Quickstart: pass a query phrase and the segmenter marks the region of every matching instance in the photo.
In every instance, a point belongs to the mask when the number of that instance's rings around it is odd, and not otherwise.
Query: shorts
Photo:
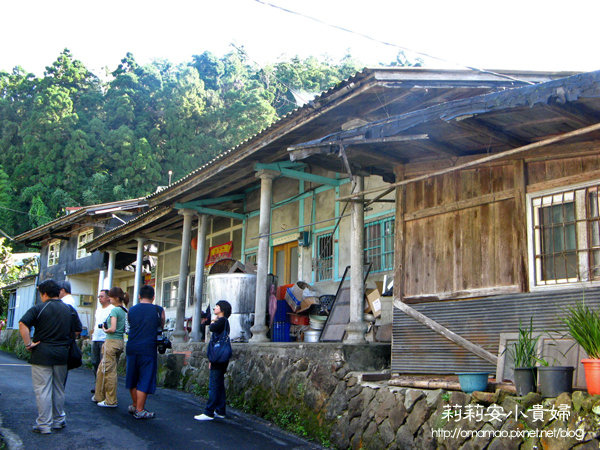
[[[126,388],[130,389],[134,388],[142,392],[149,394],[154,394],[156,389],[157,359],[157,355],[135,355],[127,355],[126,360]]]

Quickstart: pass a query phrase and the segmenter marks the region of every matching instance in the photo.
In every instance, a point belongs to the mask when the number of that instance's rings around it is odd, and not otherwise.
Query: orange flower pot
[[[584,367],[587,389],[590,395],[600,395],[600,359],[583,359],[581,361]]]

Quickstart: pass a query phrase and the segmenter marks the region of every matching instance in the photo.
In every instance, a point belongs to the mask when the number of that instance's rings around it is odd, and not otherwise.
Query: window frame
[[[334,246],[335,238],[332,232],[325,232],[315,236],[315,265],[314,269],[315,273],[314,276],[316,282],[325,281],[330,281],[334,279],[334,256],[335,250]],[[330,239],[331,254],[325,258],[321,258],[319,250],[321,241],[328,238]],[[323,270],[327,271],[330,275],[327,277],[321,277],[322,272]],[[321,267],[320,263],[328,260],[328,267]]]
[[[179,294],[179,277],[171,277],[162,280],[161,289],[161,303],[164,308],[171,308],[177,305]],[[176,295],[174,298],[172,297],[169,298],[169,305],[165,304],[165,285],[174,283],[178,284],[177,285]],[[172,286],[169,291],[172,292]]]
[[[388,216],[380,219],[367,222],[364,225],[364,250],[363,252],[365,264],[373,263],[371,273],[375,273],[393,271],[394,267],[395,228],[395,216]],[[367,240],[368,230],[369,227],[374,227],[379,226],[379,233],[378,244],[370,247]],[[376,266],[375,262],[368,259],[369,252],[374,250],[379,249],[376,256],[380,262],[380,267]],[[386,250],[386,240],[391,238],[391,251]],[[387,223],[391,223],[391,234],[386,234],[385,232]],[[386,266],[386,257],[389,257],[389,264]]]
[[[57,265],[59,261],[60,256],[60,252],[61,242],[59,239],[54,239],[48,243],[48,249],[47,266],[49,267]]]
[[[91,256],[91,253],[87,252],[87,250],[82,246],[84,245],[92,240],[93,240],[93,236],[94,232],[93,228],[91,228],[82,232],[78,234],[77,243],[76,259],[80,259]]]
[[[527,229],[527,252],[530,290],[581,288],[585,285],[600,285],[600,274],[594,279],[590,278],[593,268],[591,260],[594,251],[598,252],[598,246],[591,243],[591,230],[593,222],[599,223],[599,216],[592,217],[589,211],[589,194],[596,195],[596,207],[600,198],[600,181],[595,181],[563,186],[556,188],[533,192],[526,195]],[[542,279],[542,251],[539,212],[542,208],[573,202],[574,214],[575,248],[565,250],[575,252],[577,268],[575,277],[556,278],[546,280]],[[563,201],[558,201],[561,196]]]

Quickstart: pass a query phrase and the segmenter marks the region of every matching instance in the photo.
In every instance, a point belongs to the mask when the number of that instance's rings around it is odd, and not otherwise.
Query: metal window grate
[[[532,198],[534,243],[535,277],[537,285],[560,284],[598,279],[600,275],[600,244],[599,185],[595,185]]]
[[[372,272],[379,272],[393,269],[394,249],[394,230],[395,218],[387,218],[381,220],[369,223],[365,225],[364,242],[364,247],[365,261],[372,263]]]
[[[331,280],[333,277],[333,234],[325,234],[317,237],[316,273],[316,281]]]

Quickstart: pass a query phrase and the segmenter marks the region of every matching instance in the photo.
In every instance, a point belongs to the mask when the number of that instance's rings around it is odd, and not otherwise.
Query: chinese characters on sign
[[[520,411],[516,405],[515,410],[506,412],[500,405],[493,404],[485,408],[481,405],[470,404],[463,406],[457,404],[455,405],[444,405],[444,410],[442,413],[442,419],[450,421],[458,422],[463,419],[479,422],[483,421],[500,422],[507,418],[512,417],[516,419],[531,417],[533,422],[539,421],[544,422],[544,413],[549,414],[550,421],[557,419],[568,421],[571,413],[569,404],[561,404],[556,407],[553,405],[549,408],[544,408],[542,404],[535,405],[526,412]]]
[[[227,258],[231,258],[233,254],[233,241],[230,241],[223,244],[215,246],[209,248],[209,252],[205,265],[207,267],[222,259]]]

